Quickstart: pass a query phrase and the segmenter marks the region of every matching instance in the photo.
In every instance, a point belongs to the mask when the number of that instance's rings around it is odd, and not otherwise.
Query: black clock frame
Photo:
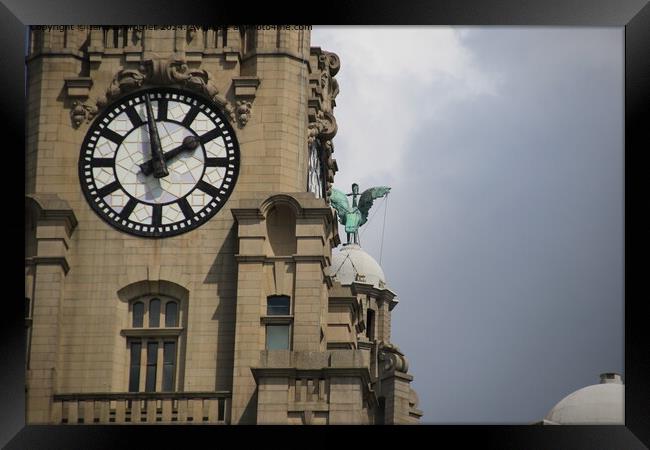
[[[133,236],[149,238],[163,238],[175,236],[194,230],[207,222],[221,210],[230,197],[235,188],[239,173],[241,159],[238,140],[234,129],[221,109],[207,97],[198,93],[175,87],[148,87],[134,90],[120,97],[105,107],[103,111],[97,115],[89,127],[80,150],[78,165],[78,172],[79,180],[85,199],[93,211],[106,223],[118,230]],[[198,100],[203,103],[198,107],[202,110],[207,106],[219,117],[228,133],[233,138],[228,142],[232,144],[232,150],[226,145],[228,164],[233,164],[232,174],[228,174],[231,169],[227,165],[225,178],[229,176],[229,186],[224,189],[220,188],[218,202],[213,196],[213,201],[217,201],[210,212],[205,212],[205,207],[191,218],[191,223],[173,228],[177,223],[162,226],[169,229],[148,231],[138,230],[127,225],[134,222],[126,220],[126,224],[109,217],[95,199],[99,196],[91,194],[93,191],[85,181],[87,168],[84,167],[85,163],[86,151],[94,132],[98,126],[110,113],[114,112],[115,106],[149,93],[173,93]],[[136,199],[129,193],[124,191],[129,198],[142,203],[146,203]],[[164,120],[182,125],[179,121],[167,118]],[[173,201],[158,205],[162,206],[176,202]],[[189,196],[196,186],[184,196]],[[201,180],[206,167],[204,164]],[[115,171],[114,164],[111,169]],[[154,228],[153,224],[148,228]],[[204,154],[206,149],[202,148]]]

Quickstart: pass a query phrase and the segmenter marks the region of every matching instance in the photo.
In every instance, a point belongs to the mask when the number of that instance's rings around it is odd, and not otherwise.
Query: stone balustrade
[[[54,395],[52,411],[52,423],[59,424],[130,424],[165,424],[227,424],[231,422],[229,417],[231,392],[175,392],[141,393],[83,393]]]

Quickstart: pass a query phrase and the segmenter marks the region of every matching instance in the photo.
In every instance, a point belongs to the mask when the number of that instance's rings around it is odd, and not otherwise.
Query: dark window
[[[165,312],[165,327],[174,327],[178,326],[178,303],[171,301],[166,303]]]
[[[290,315],[290,298],[287,296],[269,296],[267,299],[267,315]]]
[[[129,388],[129,392],[139,392],[140,375],[140,368],[141,346],[141,342],[132,342],[130,348],[130,369]]]
[[[147,367],[145,388],[145,392],[155,392],[156,388],[156,374],[157,364],[158,342],[147,342]]]
[[[176,342],[164,342],[163,353],[163,368],[162,391],[173,391],[174,379],[175,366],[176,346]]]
[[[30,298],[26,297],[25,298],[25,318],[30,318],[31,314],[30,309]]]
[[[144,304],[141,302],[137,302],[133,304],[133,315],[132,328],[139,328],[143,327],[144,309]]]
[[[366,335],[368,339],[374,339],[374,330],[375,322],[374,317],[375,319],[375,314],[373,310],[369,309],[367,311],[367,321],[366,325],[367,327],[366,331]]]
[[[160,313],[161,303],[159,299],[155,298],[150,301],[149,307],[149,327],[160,327]]]
[[[290,325],[280,325],[270,324],[266,326],[266,350],[289,350],[289,333]]]

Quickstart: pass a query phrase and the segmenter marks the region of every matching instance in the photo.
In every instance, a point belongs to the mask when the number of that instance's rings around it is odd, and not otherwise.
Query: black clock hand
[[[199,139],[194,136],[187,136],[183,141],[181,145],[169,151],[162,154],[162,158],[165,162],[179,155],[181,152],[186,151],[193,150],[198,147],[199,143]],[[154,157],[148,161],[144,163],[140,164],[141,171],[144,175],[148,175],[155,171],[154,168]]]
[[[152,157],[152,162],[154,177],[161,178],[169,175],[169,173],[162,155],[162,149],[158,132],[150,100],[149,95],[145,93],[145,99],[147,112],[149,137]]]

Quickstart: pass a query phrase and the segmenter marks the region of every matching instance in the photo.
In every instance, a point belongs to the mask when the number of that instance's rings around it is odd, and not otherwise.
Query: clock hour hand
[[[169,175],[169,174],[162,152],[162,148],[156,124],[150,99],[148,94],[146,94],[145,99],[148,121],[149,139],[152,157],[152,165],[154,177],[161,178]]]
[[[188,136],[184,138],[183,143],[179,146],[169,151],[162,154],[162,158],[165,162],[177,156],[184,151],[188,151],[193,150],[197,148],[199,144],[199,139],[194,136]],[[154,166],[155,162],[154,157],[148,161],[144,163],[140,164],[141,172],[145,175],[149,175],[153,172],[155,177],[155,170]]]

